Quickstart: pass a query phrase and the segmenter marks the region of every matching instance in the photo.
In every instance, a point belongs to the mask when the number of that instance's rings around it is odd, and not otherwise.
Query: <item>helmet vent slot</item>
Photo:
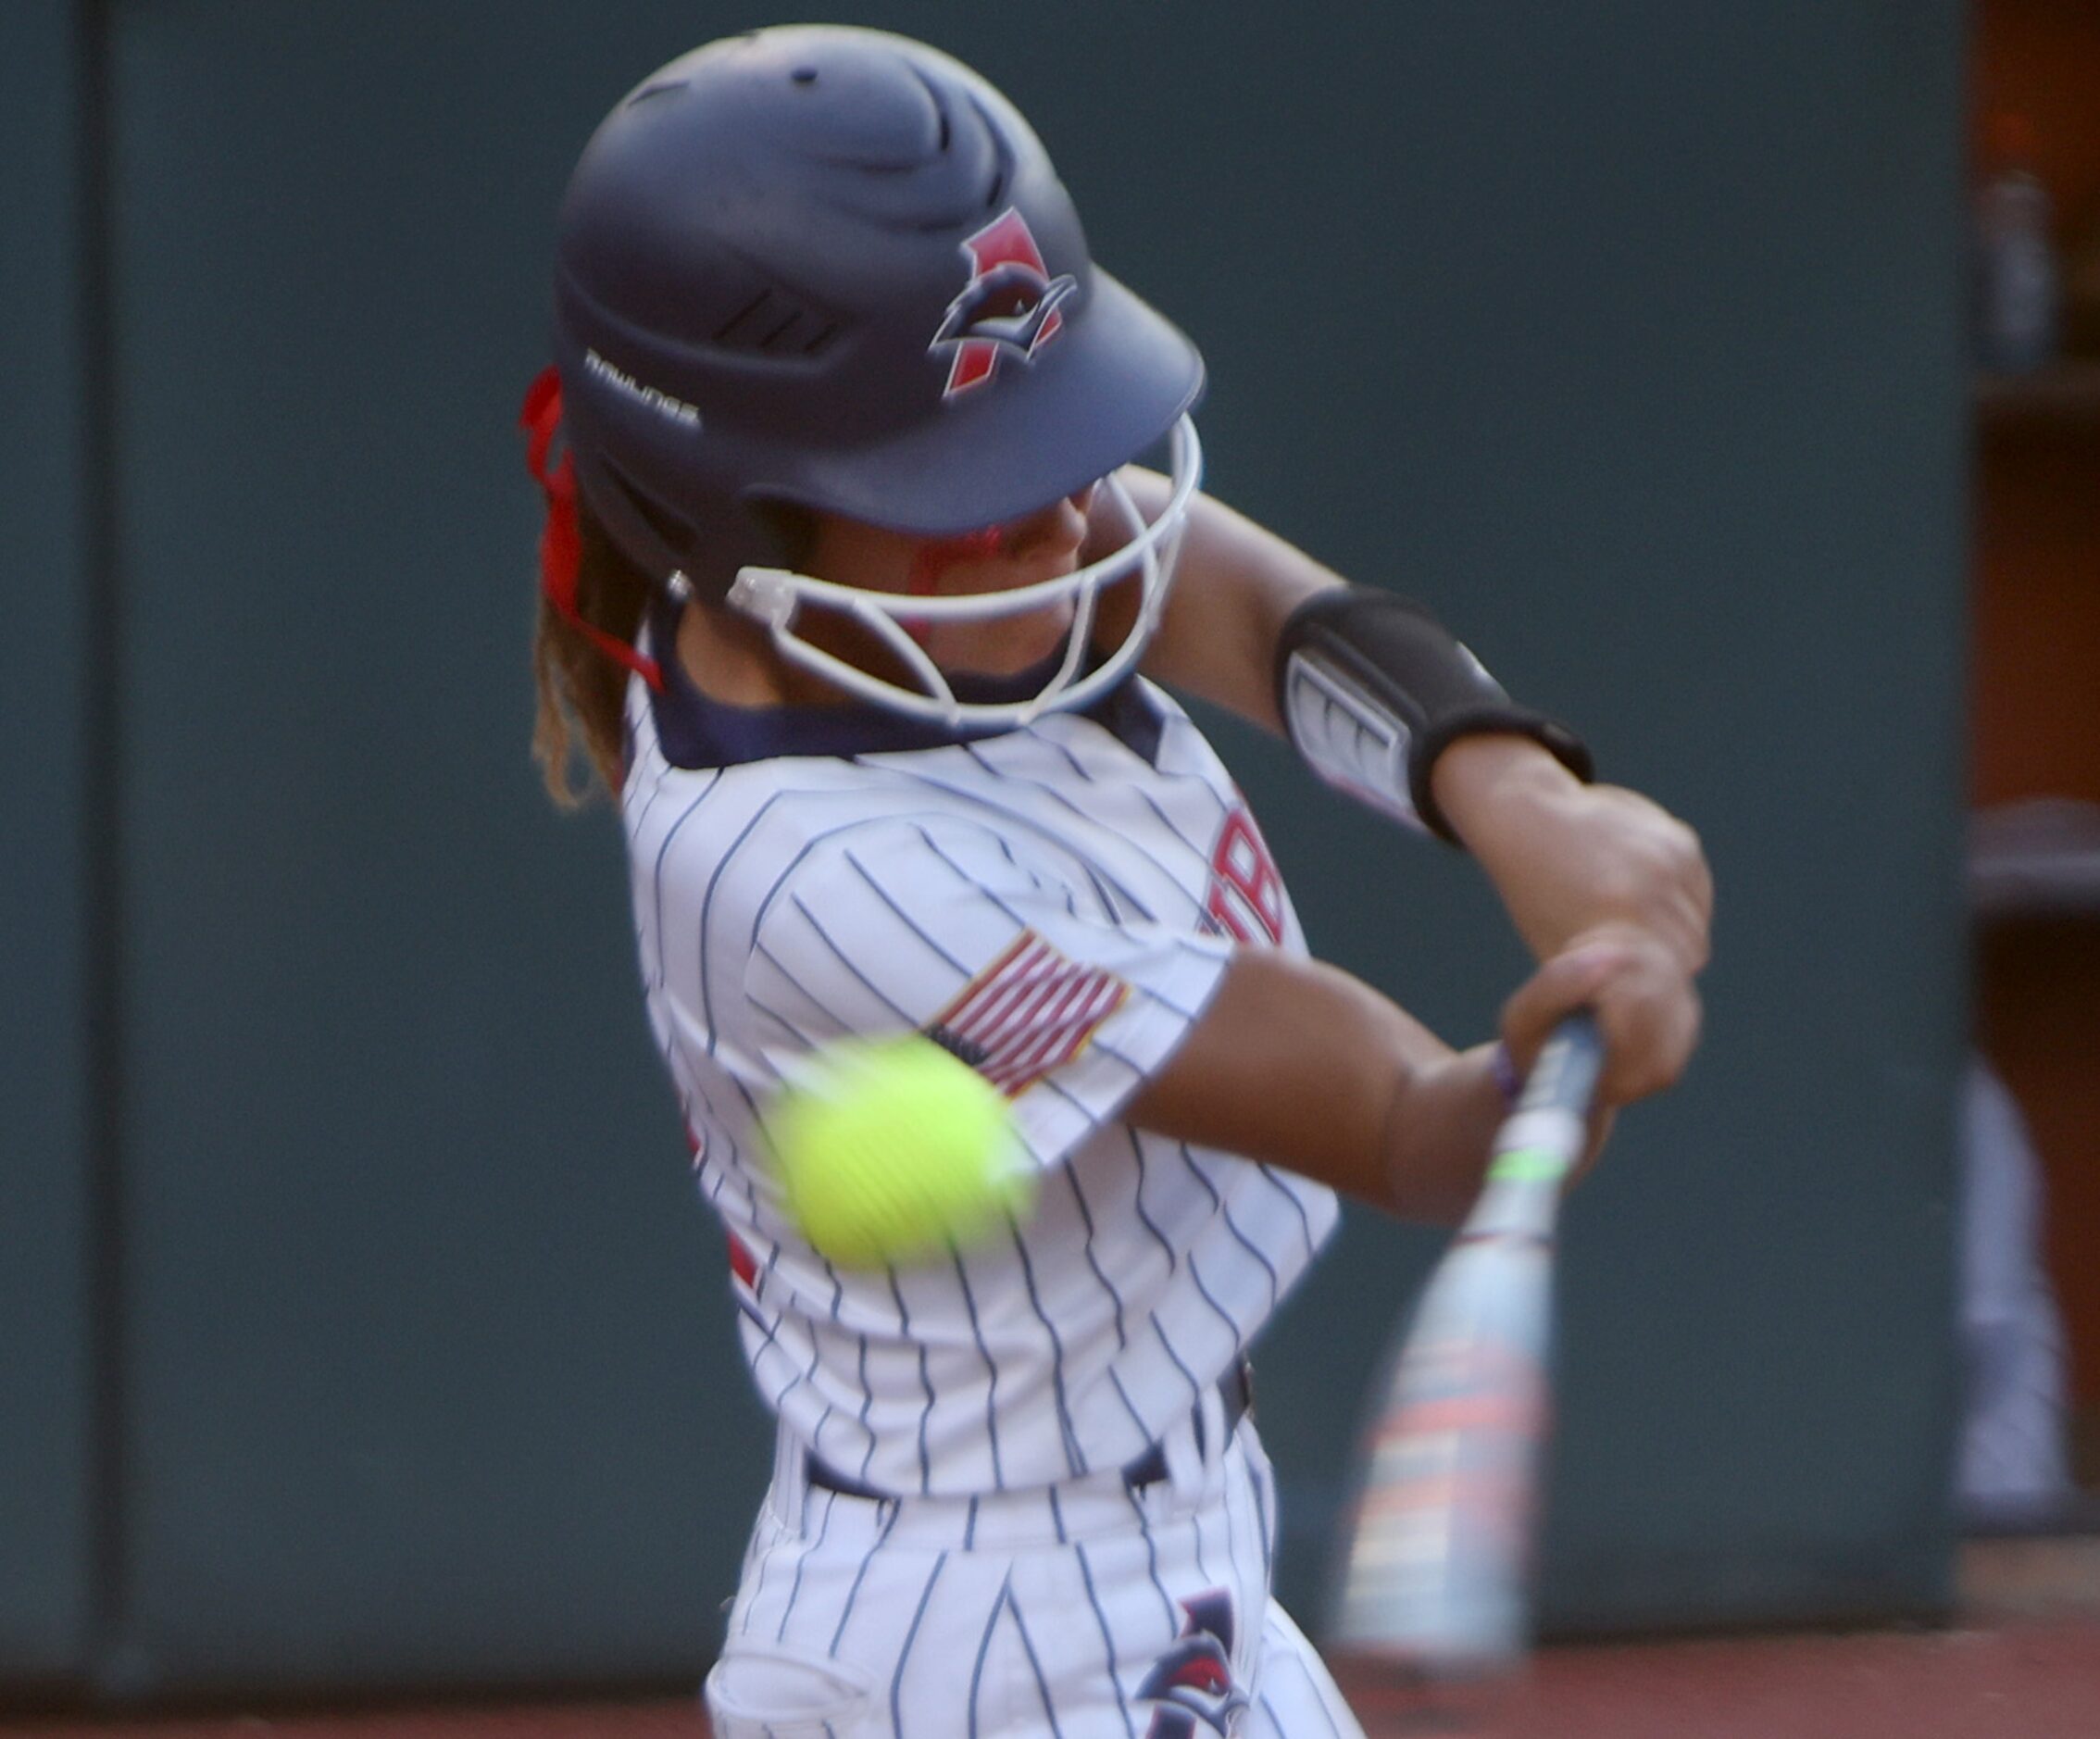
[[[676,93],[686,88],[686,82],[681,80],[657,82],[645,86],[630,97],[625,106],[632,108],[655,97]]]
[[[1013,177],[1014,159],[1011,148],[1003,130],[973,96],[971,105],[994,146],[994,165],[992,181],[985,201],[987,210],[998,206]]]
[[[751,317],[756,314],[770,298],[771,291],[762,289],[714,332],[714,341],[722,344],[732,343],[731,334]]]
[[[906,61],[906,69],[921,87],[937,118],[938,127],[936,148],[938,155],[944,156],[950,152],[953,141],[953,129],[948,103],[941,87],[920,68]]]
[[[774,287],[761,288],[713,333],[713,343],[723,348],[741,352],[817,354],[837,334],[838,322],[796,302]]]

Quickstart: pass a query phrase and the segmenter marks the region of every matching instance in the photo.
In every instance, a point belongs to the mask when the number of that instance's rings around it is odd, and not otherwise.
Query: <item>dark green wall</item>
[[[541,358],[546,236],[559,169],[610,76],[577,67],[571,44],[476,6],[198,5],[120,8],[117,59],[127,724],[124,830],[131,870],[125,1158],[131,1254],[121,1633],[104,1676],[120,1691],[689,1676],[705,1653],[763,1468],[731,1342],[719,1240],[686,1189],[683,1145],[639,1007],[617,832],[606,815],[565,823],[549,812],[528,761],[531,498],[513,430],[519,395]]]
[[[0,823],[0,1108],[6,1185],[0,1195],[0,1683],[62,1681],[77,1672],[87,1645],[93,1551],[90,1223],[95,1187],[90,1095],[88,922],[99,913],[92,888],[83,640],[90,563],[85,544],[86,433],[79,393],[83,319],[81,297],[81,175],[77,152],[72,8],[59,0],[21,0],[9,10],[0,60],[0,589],[7,602],[7,629],[0,636],[0,739],[10,744]]]
[[[1300,38],[1269,42],[1206,96],[1246,115],[1269,90],[1318,91],[1247,138],[1213,138],[1162,193],[1211,244],[1194,272],[1167,240],[1136,281],[1191,293],[1219,380],[1207,425],[1218,487],[1361,577],[1387,579],[1434,598],[1515,686],[1581,721],[1607,774],[1653,792],[1701,826],[1721,885],[1707,1048],[1679,1095],[1634,1114],[1569,1216],[1560,1476],[1546,1552],[1548,1616],[1568,1628],[1930,1605],[1944,1583],[1950,1085],[1965,1020],[1959,901],[1964,381],[1958,307],[1959,8],[1769,4],[1721,9],[1618,1],[1581,9],[1512,4],[1384,10],[1353,33],[1346,68]],[[1257,805],[1294,812],[1278,846],[1316,939],[1456,1033],[1482,1032],[1519,961],[1461,868],[1393,844],[1301,792],[1281,757],[1261,758]],[[1383,1311],[1392,1254],[1419,1245],[1365,1226],[1323,1273],[1289,1331]],[[1277,1447],[1308,1483],[1337,1462],[1308,1357],[1270,1357],[1299,1440]]]
[[[27,1436],[0,1438],[0,1552],[30,1570],[0,1581],[0,1668],[81,1670],[111,1697],[351,1686],[692,1680],[708,1653],[764,1464],[758,1418],[732,1349],[717,1234],[686,1192],[682,1148],[639,1011],[614,825],[550,816],[525,759],[531,503],[511,424],[542,342],[554,201],[594,119],[645,69],[751,17],[702,5],[115,3],[110,51],[116,537],[121,980],[116,1216],[97,1245],[121,1279],[107,1575],[89,1574],[85,1367],[84,900],[71,725],[29,797],[70,825],[6,844],[9,888],[48,886],[32,942],[49,995],[0,989],[11,1027],[52,1020],[3,1066],[31,1096],[35,1220],[2,1222],[0,1338],[33,1389]],[[1549,1614],[1562,1630],[1931,1610],[1946,1587],[1950,1104],[1965,1009],[1957,890],[1963,367],[1957,342],[1958,6],[1764,0],[1719,11],[1647,0],[1427,7],[1121,6],[997,14],[928,2],[839,14],[936,38],[1005,85],[1051,144],[1105,261],[1190,327],[1213,365],[1205,425],[1216,489],[1355,575],[1431,596],[1517,689],[1581,722],[1608,773],[1650,790],[1702,827],[1723,889],[1707,1048],[1680,1095],[1636,1113],[1570,1215],[1562,1445],[1547,1557]],[[1326,797],[1274,745],[1224,731],[1319,945],[1459,1037],[1483,1032],[1523,962],[1470,869]],[[1311,1616],[1361,1376],[1432,1246],[1421,1237],[1356,1222],[1267,1349],[1263,1415],[1287,1482],[1285,1596]],[[56,178],[8,207],[6,311],[42,319],[30,401],[69,428],[66,264],[19,256],[13,235],[64,221],[66,119],[36,81],[29,129]],[[82,713],[78,528],[59,520],[31,598],[64,657],[9,650],[8,706],[71,720]],[[76,489],[67,441],[10,420],[8,489],[44,507]],[[35,7],[56,65],[70,7]],[[23,1476],[64,1501],[21,1506]]]

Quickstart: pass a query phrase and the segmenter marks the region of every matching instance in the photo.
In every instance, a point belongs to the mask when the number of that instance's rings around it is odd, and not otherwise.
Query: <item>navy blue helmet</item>
[[[566,433],[584,501],[622,552],[659,582],[680,572],[703,597],[725,598],[740,569],[790,565],[775,507],[810,508],[935,538],[1019,519],[1106,476],[1184,423],[1203,382],[1201,357],[1179,330],[1092,262],[1077,215],[1041,144],[1017,111],[983,79],[944,54],[892,33],[836,27],[789,27],[713,43],[670,62],[625,97],[592,137],[569,186],[559,227],[554,341]]]

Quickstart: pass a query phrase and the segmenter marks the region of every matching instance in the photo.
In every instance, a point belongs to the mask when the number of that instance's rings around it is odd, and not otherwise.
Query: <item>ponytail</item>
[[[538,700],[531,748],[552,799],[562,808],[576,808],[592,797],[594,782],[616,797],[624,780],[624,705],[631,671],[606,652],[592,632],[630,646],[635,642],[654,587],[647,576],[611,544],[586,507],[579,510],[580,557],[577,564],[573,620],[541,593],[532,657]],[[589,767],[579,783],[574,764],[580,749]]]

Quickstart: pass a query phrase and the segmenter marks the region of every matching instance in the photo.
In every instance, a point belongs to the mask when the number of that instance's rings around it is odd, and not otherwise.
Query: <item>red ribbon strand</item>
[[[581,552],[572,456],[565,452],[556,465],[547,463],[563,411],[558,370],[549,366],[531,382],[522,407],[519,424],[528,436],[527,468],[542,488],[547,507],[539,546],[542,594],[563,619],[606,656],[640,676],[654,692],[663,689],[662,672],[657,661],[639,653],[632,645],[581,618],[576,604]]]

